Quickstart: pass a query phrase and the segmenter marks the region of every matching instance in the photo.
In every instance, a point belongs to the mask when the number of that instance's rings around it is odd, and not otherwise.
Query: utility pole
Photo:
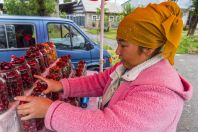
[[[59,0],[56,0],[55,9],[55,13],[56,17],[59,17]]]
[[[103,47],[104,33],[104,0],[101,0],[101,13],[100,26],[101,26],[100,31],[100,72],[103,72],[103,61],[104,63],[103,56]]]

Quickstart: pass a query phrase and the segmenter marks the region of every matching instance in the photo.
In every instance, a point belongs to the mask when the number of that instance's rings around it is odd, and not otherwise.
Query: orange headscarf
[[[159,4],[149,4],[147,7],[143,8],[138,8],[136,9],[130,14],[123,19],[119,25],[117,32],[117,38],[122,39],[124,40],[143,47],[152,48],[157,48],[164,45],[163,52],[164,57],[168,59],[171,64],[174,64],[174,57],[176,53],[176,49],[177,49],[181,38],[183,27],[183,22],[181,17],[182,15],[181,9],[179,7],[175,2],[163,2]]]

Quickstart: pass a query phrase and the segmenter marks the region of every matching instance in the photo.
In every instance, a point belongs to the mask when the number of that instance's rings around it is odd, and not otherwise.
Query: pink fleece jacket
[[[183,109],[184,101],[190,99],[192,95],[192,89],[189,83],[181,77],[171,65],[165,60],[161,60],[161,61],[142,71],[134,81],[130,82],[123,82],[113,96],[108,105],[104,110],[99,110],[93,111],[76,107],[61,101],[55,101],[49,108],[45,118],[45,124],[48,129],[57,131],[58,132],[175,132],[180,117]],[[110,75],[119,64],[117,64],[101,73],[85,77],[66,79],[61,80],[64,87],[64,95],[66,96],[102,96],[109,85],[111,81]]]

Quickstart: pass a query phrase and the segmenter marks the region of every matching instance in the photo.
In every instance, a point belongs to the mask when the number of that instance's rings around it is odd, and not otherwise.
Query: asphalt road
[[[175,66],[178,72],[182,75],[192,84],[193,90],[193,95],[192,99],[188,102],[186,102],[182,115],[177,128],[177,132],[198,132],[198,85],[198,54],[181,54],[183,55],[178,54],[175,58]],[[117,45],[116,41],[114,40],[108,39],[104,39],[104,44],[108,44],[110,46],[114,49],[116,49]],[[99,42],[99,36],[87,33],[87,34],[92,40],[96,41],[98,40]]]
[[[175,64],[176,68],[180,74],[181,74],[192,84],[193,90],[193,96],[191,100],[185,104],[185,106],[179,123],[178,126],[177,132],[198,132],[198,94],[198,87],[197,89],[198,81],[198,53],[197,55],[193,55],[185,54],[183,55],[177,55],[176,58],[176,62]]]
[[[117,47],[117,42],[114,40],[104,38],[104,45],[108,45],[112,47],[114,49],[118,48]],[[87,32],[86,33],[86,29],[83,29],[85,32],[89,37],[90,38],[94,41],[97,42],[101,41],[100,40],[100,35],[97,35],[91,34]]]

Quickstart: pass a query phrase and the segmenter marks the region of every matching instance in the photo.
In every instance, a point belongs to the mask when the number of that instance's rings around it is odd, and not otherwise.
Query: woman
[[[112,67],[99,74],[85,77],[67,79],[63,79],[59,82],[51,80],[38,76],[35,77],[47,82],[48,88],[44,93],[64,91],[64,97],[75,96],[73,97],[82,96],[102,96],[102,107],[94,112],[89,110],[85,110],[60,101],[51,102],[51,100],[38,97],[16,97],[16,100],[25,101],[29,102],[29,103],[18,106],[18,113],[24,115],[23,120],[27,120],[33,118],[40,118],[45,117],[45,124],[48,129],[60,132],[69,131],[113,131],[152,132],[175,132],[177,124],[181,115],[184,103],[184,101],[190,99],[192,94],[192,90],[190,84],[178,74],[171,64],[174,64],[174,58],[181,36],[183,26],[181,16],[181,11],[176,3],[172,2],[164,2],[160,4],[150,4],[144,8],[138,8],[123,19],[118,28],[117,35],[118,46],[116,52],[119,56],[121,61]]]

